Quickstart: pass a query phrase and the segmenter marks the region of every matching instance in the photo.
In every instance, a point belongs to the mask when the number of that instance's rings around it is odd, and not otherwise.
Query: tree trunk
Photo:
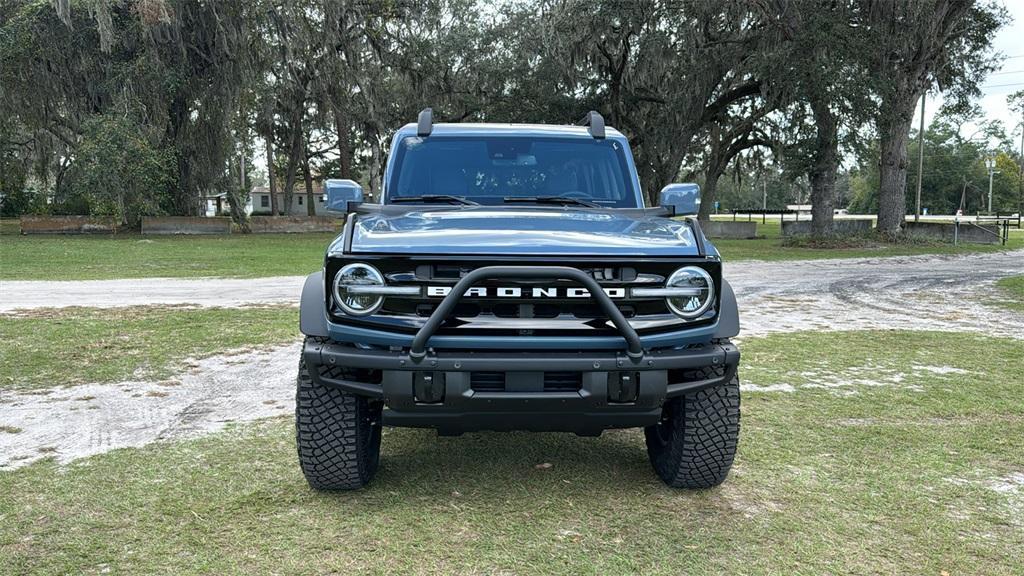
[[[703,189],[701,191],[701,203],[698,218],[702,221],[706,221],[710,220],[710,215],[713,208],[714,199],[717,192],[717,184],[721,176],[721,172],[716,169],[707,172]]]
[[[702,221],[709,221],[716,194],[718,180],[724,170],[722,158],[721,126],[715,121],[711,126],[709,139],[711,146],[706,168],[704,187],[701,191],[701,202],[697,218]]]
[[[311,217],[316,215],[315,208],[315,204],[312,179],[308,155],[304,154],[303,171],[303,175],[305,186],[306,197],[307,215]]]
[[[832,233],[834,226],[835,185],[838,166],[838,120],[826,102],[812,98],[811,105],[816,127],[816,147],[813,165],[808,175],[811,188],[812,217],[811,228],[812,236],[821,237]]]
[[[882,102],[882,107],[888,105],[892,111],[878,128],[880,139],[880,172],[879,203],[877,231],[894,236],[900,234],[905,223],[906,207],[907,147],[913,116],[913,109],[919,95],[915,95],[907,99],[911,104]]]
[[[269,130],[265,137],[268,175],[268,181],[270,196],[270,200],[271,216],[278,216],[276,176],[274,153],[274,148],[271,134]]]
[[[227,196],[229,208],[233,221],[238,225],[241,232],[248,235],[251,231],[248,218],[240,199],[241,195],[237,190],[229,190]]]
[[[344,112],[339,110],[335,114],[335,125],[338,142],[340,177],[344,179],[352,179],[352,156],[351,145],[349,140],[350,134],[349,125],[347,116]]]
[[[686,151],[686,146],[679,145],[673,147],[662,155],[654,154],[645,154],[643,148],[638,146],[633,149],[635,161],[642,189],[646,197],[648,206],[657,206],[660,191],[665,186],[675,181],[679,174]]]
[[[369,171],[370,196],[374,201],[381,202],[382,200],[381,192],[382,186],[383,162],[383,152],[377,130],[374,126],[368,124],[366,127],[366,134],[371,153]]]
[[[299,158],[302,154],[303,150],[303,140],[304,136],[301,124],[301,113],[293,116],[291,127],[291,144],[288,153],[288,160],[286,168],[286,177],[284,193],[284,214],[289,215],[293,204],[294,187],[297,179],[297,170],[299,162]]]
[[[181,153],[177,155],[177,183],[173,201],[173,208],[176,215],[194,215],[198,212],[197,199],[192,189],[192,159],[187,154]],[[177,151],[185,149],[181,141],[184,137],[183,133],[189,121],[190,111],[186,98],[180,93],[173,98],[168,112],[169,118],[168,135]]]

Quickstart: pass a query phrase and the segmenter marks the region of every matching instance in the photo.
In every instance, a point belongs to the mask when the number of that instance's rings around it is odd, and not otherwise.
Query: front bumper
[[[471,351],[438,351],[419,357],[408,350],[395,351],[360,348],[349,344],[309,339],[302,354],[314,382],[383,401],[387,407],[382,416],[386,425],[435,428],[444,435],[476,430],[505,430],[566,431],[592,435],[609,428],[643,427],[658,422],[665,400],[732,380],[741,354],[731,343],[713,343],[682,348],[647,351],[631,358],[625,351],[491,352]],[[547,375],[556,373],[574,383],[571,389],[550,390],[545,384]],[[479,387],[480,374],[500,375],[501,389]]]

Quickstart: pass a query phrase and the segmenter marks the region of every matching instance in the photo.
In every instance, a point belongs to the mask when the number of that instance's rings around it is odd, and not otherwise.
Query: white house
[[[306,194],[304,183],[295,185],[291,206],[285,209],[285,194],[282,190],[276,193],[278,209],[288,215],[303,216],[308,214],[307,204],[309,200]],[[250,214],[257,215],[271,215],[271,201],[269,188],[265,186],[252,188],[251,195],[251,209]],[[313,182],[313,194],[314,210],[316,215],[323,215],[327,214],[324,200],[322,182]]]

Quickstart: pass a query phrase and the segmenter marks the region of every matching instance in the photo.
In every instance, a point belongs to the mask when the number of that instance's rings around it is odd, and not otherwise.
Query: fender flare
[[[328,322],[326,314],[326,303],[324,292],[323,270],[307,275],[302,291],[300,303],[300,332],[306,336],[323,337],[328,337]]]
[[[738,307],[735,294],[729,283],[724,278],[722,281],[719,318],[717,330],[713,337],[716,339],[725,338],[731,338],[737,336],[740,330]]]

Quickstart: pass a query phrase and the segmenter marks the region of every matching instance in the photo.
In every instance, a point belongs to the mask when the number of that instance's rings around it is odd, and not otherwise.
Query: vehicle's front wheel
[[[730,381],[717,386],[693,392],[666,402],[660,423],[645,428],[646,443],[651,462],[660,479],[673,488],[710,488],[723,482],[734,460],[739,433],[740,407],[739,379],[735,375]]]
[[[317,384],[311,380],[305,361],[300,360],[297,384],[296,409],[296,441],[301,468],[310,486],[319,490],[349,490],[361,488],[372,479],[378,468],[381,438],[381,403]]]

